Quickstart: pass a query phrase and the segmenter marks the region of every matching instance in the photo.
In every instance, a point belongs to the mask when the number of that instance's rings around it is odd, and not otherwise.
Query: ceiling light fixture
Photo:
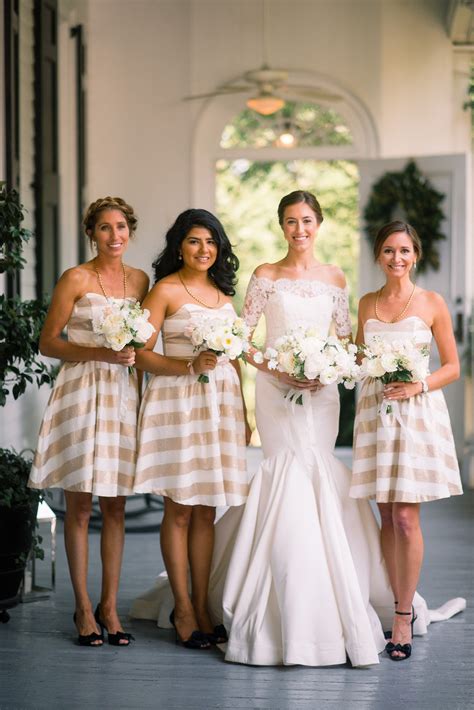
[[[273,94],[265,92],[261,92],[256,96],[248,99],[246,103],[247,107],[264,116],[273,114],[279,110],[285,105],[285,101],[279,97]]]

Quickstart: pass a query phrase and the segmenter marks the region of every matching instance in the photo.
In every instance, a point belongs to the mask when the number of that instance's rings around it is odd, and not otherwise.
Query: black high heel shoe
[[[407,659],[411,656],[412,650],[412,644],[409,643],[405,644],[394,644],[390,642],[386,646],[386,650],[390,658],[394,661],[402,661]],[[410,627],[411,625],[411,639],[413,639],[413,629],[414,623],[417,618],[415,614],[414,608],[412,605],[412,612],[405,612],[395,611],[395,615],[406,616],[411,616]],[[393,655],[395,652],[404,654],[403,656]]]
[[[212,645],[223,644],[228,642],[228,635],[226,630],[223,624],[220,624],[215,626],[212,633],[206,633],[205,635],[209,641]]]
[[[133,639],[135,640],[134,636],[130,633],[119,631],[113,634],[109,632],[105,624],[102,620],[100,616],[100,604],[98,604],[94,613],[94,617],[97,623],[100,627],[103,635],[104,629],[107,633],[108,637],[108,641],[110,645],[128,647]],[[124,640],[127,643],[123,643]]]
[[[175,622],[175,610],[173,609],[168,619],[175,630],[175,643],[181,643],[185,648],[197,650],[205,650],[211,648],[211,642],[207,635],[197,630],[192,631],[192,632],[188,639],[184,640],[179,637]]]
[[[77,641],[78,645],[82,646],[99,647],[103,645],[103,639],[104,641],[103,633],[101,627],[101,633],[92,632],[91,634],[85,635],[78,634]],[[76,622],[77,616],[75,611],[73,617],[73,621],[77,629],[77,624]],[[102,643],[97,643],[99,641]]]

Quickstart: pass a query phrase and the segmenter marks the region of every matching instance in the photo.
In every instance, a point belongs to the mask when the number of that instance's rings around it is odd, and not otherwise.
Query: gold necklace
[[[386,320],[380,317],[378,310],[378,306],[379,298],[382,292],[383,286],[377,293],[375,303],[375,314],[378,320],[384,323],[392,323],[396,322],[402,318],[408,309],[415,293],[416,288],[416,284],[415,284],[408,300],[401,312],[390,320]]]
[[[178,276],[185,290],[189,296],[199,303],[205,307],[210,309],[214,309],[218,307],[220,302],[220,292],[217,286],[215,286],[217,293],[217,301],[216,305],[212,305],[207,304],[199,298],[192,293],[191,292],[186,285],[182,277],[180,272],[178,270]]]
[[[108,300],[110,298],[106,292],[103,285],[102,278],[100,273],[94,263],[93,268],[97,275],[100,287],[104,296]],[[124,293],[123,297],[124,301],[126,297],[126,292],[127,278],[125,268],[123,262],[121,262],[122,269],[123,273],[123,289]]]

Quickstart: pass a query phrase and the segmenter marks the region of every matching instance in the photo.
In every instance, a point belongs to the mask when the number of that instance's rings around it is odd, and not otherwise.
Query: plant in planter
[[[40,558],[44,555],[39,546],[41,539],[35,534],[37,506],[43,496],[41,491],[29,489],[27,483],[32,461],[11,448],[0,448],[0,612],[2,621],[8,621],[8,616],[4,610],[18,603],[25,565],[30,551]],[[0,295],[0,406],[4,406],[10,394],[15,399],[24,393],[29,382],[40,386],[51,382],[53,378],[53,369],[40,360],[38,345],[39,335],[47,309],[47,300],[41,299],[24,301],[18,296],[10,297]],[[0,273],[13,274],[26,263],[22,255],[23,244],[31,237],[31,232],[22,226],[24,211],[16,191],[7,189],[5,183],[0,183]]]

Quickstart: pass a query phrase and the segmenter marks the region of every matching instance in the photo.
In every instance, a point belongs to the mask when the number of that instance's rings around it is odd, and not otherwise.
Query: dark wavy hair
[[[188,209],[181,213],[166,234],[166,246],[153,263],[155,283],[167,276],[178,271],[181,267],[183,262],[179,258],[181,244],[191,229],[197,226],[205,228],[210,232],[217,245],[217,258],[208,273],[218,288],[227,295],[231,296],[235,295],[236,273],[239,267],[239,260],[232,250],[231,244],[220,221],[211,213],[204,209]]]

